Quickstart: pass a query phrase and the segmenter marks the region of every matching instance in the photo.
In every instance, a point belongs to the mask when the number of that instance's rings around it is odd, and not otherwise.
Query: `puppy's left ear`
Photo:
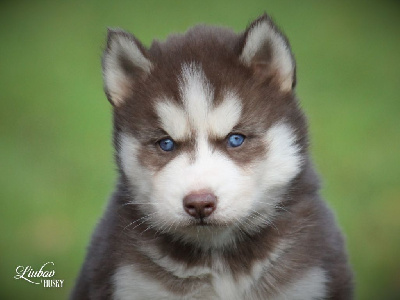
[[[296,83],[295,66],[295,61],[290,49],[290,46],[287,39],[283,34],[276,26],[268,15],[264,14],[253,22],[251,24],[244,33],[244,43],[240,57],[242,63],[251,68],[260,81],[271,80],[275,83],[277,83],[282,91],[290,91],[294,88]]]

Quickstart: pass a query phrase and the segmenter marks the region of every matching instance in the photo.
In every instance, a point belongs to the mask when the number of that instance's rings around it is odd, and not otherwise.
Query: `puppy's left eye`
[[[160,148],[164,151],[168,152],[173,150],[175,145],[174,141],[170,138],[166,138],[161,140],[158,142]]]
[[[228,146],[231,147],[238,147],[242,145],[245,139],[245,136],[241,134],[231,134],[228,138]]]

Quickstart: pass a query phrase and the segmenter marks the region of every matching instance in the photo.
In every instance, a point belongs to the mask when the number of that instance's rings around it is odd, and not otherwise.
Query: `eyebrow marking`
[[[225,93],[224,100],[215,108],[209,113],[208,120],[208,132],[210,136],[218,138],[223,138],[227,136],[238,123],[240,119],[242,111],[242,105],[236,94],[230,91]]]
[[[157,115],[159,116],[160,124],[164,130],[170,135],[172,139],[177,140],[184,140],[190,138],[191,132],[188,117],[184,110],[176,104],[169,100],[164,100],[157,103],[156,108]]]

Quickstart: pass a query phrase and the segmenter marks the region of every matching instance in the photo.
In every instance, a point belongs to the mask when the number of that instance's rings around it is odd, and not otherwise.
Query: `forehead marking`
[[[214,91],[212,86],[199,65],[193,63],[189,64],[183,64],[179,85],[180,94],[183,102],[183,106],[178,105],[171,100],[165,99],[160,99],[156,105],[156,111],[159,117],[161,125],[166,132],[175,140],[182,140],[190,138],[192,133],[195,132],[198,143],[202,140],[205,141],[208,137],[219,138],[225,138],[239,121],[241,116],[242,106],[241,102],[236,94],[231,91],[226,91],[223,96],[223,100],[217,107],[213,108]]]
[[[204,134],[206,130],[207,118],[214,96],[214,91],[211,85],[200,66],[194,63],[182,65],[181,77],[179,81],[179,87],[185,110],[188,115],[191,124],[196,132]]]

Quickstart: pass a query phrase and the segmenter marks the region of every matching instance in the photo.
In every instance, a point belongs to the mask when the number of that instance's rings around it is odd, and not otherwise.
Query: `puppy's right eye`
[[[158,142],[159,147],[164,151],[168,152],[173,150],[175,146],[175,142],[170,138],[165,138],[159,141]]]

